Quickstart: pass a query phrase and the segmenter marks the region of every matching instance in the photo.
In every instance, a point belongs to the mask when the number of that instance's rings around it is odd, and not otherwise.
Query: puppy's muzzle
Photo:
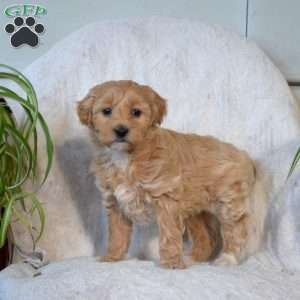
[[[113,129],[115,133],[117,138],[120,139],[124,139],[128,134],[129,130],[126,126],[120,125],[119,125]]]

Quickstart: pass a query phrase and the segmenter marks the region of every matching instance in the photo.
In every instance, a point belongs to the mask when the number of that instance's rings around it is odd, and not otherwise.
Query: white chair
[[[50,126],[56,145],[56,157],[51,175],[39,195],[45,204],[47,215],[46,230],[39,246],[50,260],[65,260],[51,263],[40,269],[41,275],[34,278],[23,263],[15,264],[0,273],[0,300],[129,299],[300,299],[300,215],[299,188],[296,174],[284,189],[285,181],[293,155],[299,143],[300,117],[297,104],[280,72],[255,44],[221,28],[202,24],[196,21],[155,17],[149,18],[96,23],[87,26],[67,37],[25,70],[37,91],[41,108]],[[133,259],[118,263],[98,263],[91,257],[104,252],[106,236],[105,215],[101,206],[101,196],[95,187],[93,178],[88,171],[92,154],[87,130],[79,123],[76,113],[76,101],[80,100],[94,84],[113,79],[131,79],[151,86],[168,100],[169,111],[163,126],[186,132],[214,135],[247,150],[257,162],[269,192],[270,206],[267,227],[265,249],[239,266],[226,268],[213,266],[209,264],[198,264],[186,270],[162,270],[155,262]],[[132,257],[152,257],[155,253],[155,230],[137,227],[130,252]],[[29,247],[29,240],[20,229],[17,238],[24,248]]]

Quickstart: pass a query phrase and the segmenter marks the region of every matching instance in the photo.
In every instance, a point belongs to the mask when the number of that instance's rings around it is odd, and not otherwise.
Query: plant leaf
[[[14,128],[6,124],[5,128],[15,140],[16,142],[15,144],[18,155],[17,156],[18,161],[18,165],[20,169],[19,171],[21,170],[23,165],[26,170],[24,175],[20,180],[19,177],[21,176],[17,176],[17,180],[16,181],[12,186],[8,186],[7,189],[13,189],[23,184],[28,177],[30,173],[32,165],[32,152],[30,147],[27,142],[18,131]],[[25,152],[27,156],[28,160],[28,164],[26,167],[21,160],[24,156],[20,153],[23,149],[24,148],[25,148]]]
[[[300,148],[299,148],[296,153],[292,162],[287,178],[289,178],[295,169],[300,159]]]
[[[41,225],[40,230],[36,239],[35,238],[35,243],[37,243],[40,239],[41,238],[44,231],[45,225],[45,213],[43,208],[41,204],[37,198],[33,193],[31,196],[33,204],[36,209],[39,216],[40,222]]]
[[[39,112],[38,117],[39,121],[44,132],[45,137],[46,141],[47,158],[48,158],[45,174],[41,184],[43,184],[46,180],[48,176],[52,165],[53,159],[54,149],[54,145],[50,134],[49,129],[42,115]]]
[[[7,204],[4,210],[3,216],[1,217],[0,234],[0,247],[1,249],[4,245],[6,240],[6,236],[9,224],[10,224],[12,213],[12,209],[14,202],[14,197],[9,197],[11,198],[7,198]]]

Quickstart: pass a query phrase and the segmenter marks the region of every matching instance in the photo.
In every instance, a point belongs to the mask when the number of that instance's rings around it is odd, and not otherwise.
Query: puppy
[[[128,250],[133,223],[142,223],[157,222],[159,229],[159,242],[160,264],[168,268],[184,268],[183,251],[183,235],[186,228],[192,241],[191,258],[195,261],[207,261],[216,249],[218,234],[212,234],[213,215],[219,221],[222,240],[222,249],[215,262],[222,265],[237,264],[248,255],[258,249],[262,234],[263,214],[257,210],[259,199],[255,198],[256,173],[254,164],[246,152],[239,150],[230,144],[222,142],[214,137],[180,133],[159,127],[166,113],[166,101],[148,86],[140,85],[132,81],[121,80],[103,83],[92,88],[87,95],[78,105],[78,113],[80,121],[90,128],[90,133],[97,146],[97,157],[93,165],[97,185],[102,193],[107,211],[109,237],[107,255],[102,257],[102,261],[116,261],[124,259]]]

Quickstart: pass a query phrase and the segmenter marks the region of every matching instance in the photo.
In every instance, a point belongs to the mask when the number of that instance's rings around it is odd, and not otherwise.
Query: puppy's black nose
[[[123,138],[128,134],[129,130],[128,128],[122,125],[118,125],[115,129],[114,127],[114,131],[117,137],[119,138]]]

